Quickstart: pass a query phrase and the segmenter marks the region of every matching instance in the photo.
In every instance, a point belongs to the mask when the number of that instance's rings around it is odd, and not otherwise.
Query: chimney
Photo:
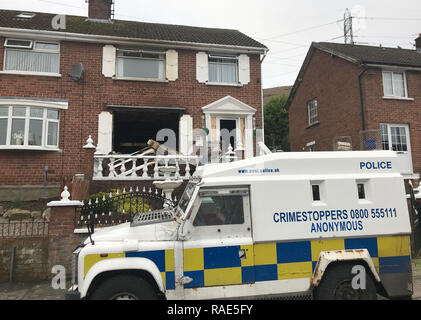
[[[89,4],[88,18],[90,19],[103,20],[111,20],[113,14],[113,10],[112,8],[114,0],[88,0]]]
[[[419,37],[415,40],[416,44],[416,50],[421,53],[421,34],[419,34]]]

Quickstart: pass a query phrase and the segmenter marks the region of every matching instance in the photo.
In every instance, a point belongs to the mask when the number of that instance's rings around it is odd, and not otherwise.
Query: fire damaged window
[[[117,76],[120,77],[137,78],[154,79],[165,80],[165,52],[159,52],[136,50],[119,49],[117,52]]]

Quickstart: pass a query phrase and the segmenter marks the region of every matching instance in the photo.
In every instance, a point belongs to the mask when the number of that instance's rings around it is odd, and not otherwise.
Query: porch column
[[[105,111],[99,114],[98,119],[98,144],[97,149],[98,153],[103,154],[109,154],[112,150],[112,146],[113,124],[113,114],[109,112]]]

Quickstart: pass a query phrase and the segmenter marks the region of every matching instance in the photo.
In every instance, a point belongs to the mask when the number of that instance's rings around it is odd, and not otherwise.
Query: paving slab
[[[51,285],[51,281],[45,281],[38,283],[4,283],[0,284],[0,300],[64,300],[64,297],[66,290],[58,289],[53,289]]]

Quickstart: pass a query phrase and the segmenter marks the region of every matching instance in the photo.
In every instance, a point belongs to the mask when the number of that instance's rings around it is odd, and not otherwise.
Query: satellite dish
[[[72,71],[70,75],[69,75],[72,79],[73,80],[78,81],[82,79],[84,74],[84,69],[82,64],[80,63],[78,64],[76,64],[72,69]]]

